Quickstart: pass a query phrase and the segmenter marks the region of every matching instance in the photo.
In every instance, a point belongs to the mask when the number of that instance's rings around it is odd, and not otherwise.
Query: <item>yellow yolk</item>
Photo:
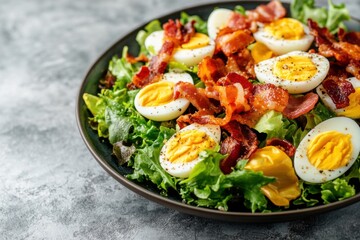
[[[266,31],[270,34],[277,39],[296,40],[301,39],[305,34],[303,26],[300,22],[294,19],[288,18],[283,18],[278,20],[277,20],[269,24],[265,27],[265,31]]]
[[[352,149],[351,134],[345,134],[335,131],[328,131],[317,135],[310,143],[307,150],[307,156],[310,163],[318,169],[323,170],[334,170],[344,166],[348,163],[352,154]]]
[[[190,40],[190,41],[186,43],[181,45],[181,48],[186,49],[194,49],[204,47],[209,45],[210,41],[209,37],[207,35],[200,33],[196,33]]]
[[[174,86],[175,85],[173,82],[165,81],[161,81],[145,86],[139,93],[139,101],[140,105],[145,107],[156,106],[160,106],[168,103],[172,101],[173,100]]]
[[[317,68],[315,64],[308,57],[302,56],[289,56],[281,59],[276,62],[273,69],[273,74],[277,77],[281,79],[286,79],[292,81],[305,81],[311,79],[317,72]]]
[[[255,62],[256,63],[261,62],[261,61],[269,59],[274,56],[274,54],[267,46],[260,42],[255,42],[257,43],[253,44],[251,51],[251,54]]]
[[[257,171],[261,171],[266,176],[273,177],[277,178],[275,182],[268,184],[262,187],[261,190],[267,198],[269,198],[271,202],[277,206],[288,206],[290,200],[296,199],[300,194],[300,190],[297,177],[293,168],[292,161],[287,154],[278,148],[273,146],[267,146],[257,150],[255,153],[251,155],[250,159],[245,168],[250,170]]]
[[[346,116],[355,119],[359,119],[360,117],[360,88],[356,88],[354,93],[350,94],[349,96],[350,104],[344,110],[344,112],[340,112],[338,115],[342,116]]]
[[[194,130],[190,130],[177,133],[177,135],[167,143],[168,147],[166,153],[166,157],[170,162],[177,163],[183,163],[190,162],[196,159],[201,151],[214,148],[216,146],[216,142],[204,132],[193,129]]]

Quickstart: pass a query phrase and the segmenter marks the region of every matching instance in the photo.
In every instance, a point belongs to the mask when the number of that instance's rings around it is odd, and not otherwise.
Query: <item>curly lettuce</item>
[[[293,0],[290,5],[291,15],[293,17],[304,23],[306,23],[309,18],[315,21],[322,27],[328,28],[331,33],[336,33],[340,27],[346,29],[344,22],[351,19],[350,15],[344,4],[335,5],[331,0],[328,0],[328,8],[324,7],[315,7],[315,0]]]
[[[267,200],[260,189],[263,186],[276,180],[271,177],[265,177],[262,173],[244,169],[246,161],[239,161],[238,163],[231,173],[226,175],[220,170],[220,161],[226,157],[215,150],[207,150],[200,153],[199,157],[203,160],[197,164],[190,174],[188,178],[179,182],[181,197],[188,203],[198,206],[215,208],[227,211],[228,209],[228,201],[234,198],[239,193],[244,200],[244,205],[248,207],[253,212],[260,210],[265,210],[267,206]]]

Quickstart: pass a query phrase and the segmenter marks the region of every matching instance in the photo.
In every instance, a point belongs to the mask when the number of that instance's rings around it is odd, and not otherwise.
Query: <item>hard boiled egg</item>
[[[222,8],[218,8],[214,10],[213,10],[209,16],[207,22],[208,34],[211,39],[215,39],[219,30],[225,27],[226,27],[227,24],[233,12],[233,11],[228,9]]]
[[[165,144],[161,150],[159,160],[160,164],[170,175],[181,178],[185,178],[189,176],[190,173],[197,163],[201,161],[198,154],[203,150],[215,148],[220,142],[221,132],[220,127],[216,125],[202,125],[195,123],[182,129],[172,136]]]
[[[297,175],[304,181],[312,183],[322,183],[337,178],[346,172],[353,164],[359,155],[360,149],[360,127],[354,120],[344,117],[336,117],[327,120],[319,124],[308,133],[300,143],[296,151],[294,158],[294,165]]]
[[[258,31],[254,33],[255,40],[264,44],[277,55],[281,55],[293,51],[307,51],[313,42],[314,38],[310,33],[309,28],[296,19],[288,18],[284,18],[277,20],[263,26]]]
[[[165,121],[174,119],[181,115],[186,110],[190,103],[187,99],[183,98],[174,99],[174,87],[177,82],[188,82],[193,84],[193,80],[191,76],[187,73],[178,73],[172,72],[170,73],[165,73],[163,76],[161,81],[150,84],[141,89],[137,94],[135,98],[134,103],[136,110],[143,116],[149,119],[156,121]]]
[[[206,35],[201,33],[196,33],[190,40],[188,43],[182,44],[179,48],[175,49],[173,53],[172,60],[178,62],[185,64],[187,66],[192,66],[196,65],[204,58],[208,56],[211,57],[213,54],[215,49],[215,45],[213,41]],[[164,31],[156,31],[152,33],[146,38],[145,42],[145,46],[151,54],[156,55],[160,50],[162,48],[164,35]]]
[[[339,116],[344,116],[355,119],[360,119],[360,80],[354,77],[346,79],[354,86],[355,92],[349,95],[349,98],[350,102],[348,107],[337,109],[331,98],[327,93],[323,86],[319,85],[316,89],[317,94],[318,94],[322,101],[325,105]]]
[[[289,93],[294,94],[305,93],[317,87],[327,75],[330,65],[328,60],[324,57],[318,54],[298,51],[294,51],[287,54],[272,58],[262,61],[255,65],[255,74],[259,81],[267,83],[270,83],[288,90]]]

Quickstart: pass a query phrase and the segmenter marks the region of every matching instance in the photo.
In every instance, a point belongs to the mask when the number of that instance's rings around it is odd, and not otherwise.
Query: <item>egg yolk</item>
[[[298,21],[294,19],[288,18],[283,18],[272,22],[265,27],[265,31],[272,35],[274,38],[279,39],[294,40],[298,40],[302,38],[305,35],[303,25]]]
[[[279,60],[274,64],[273,73],[275,76],[281,79],[284,79],[292,81],[305,81],[311,79],[317,72],[317,68],[315,64],[308,57],[302,56],[289,56],[282,58]]]
[[[340,113],[337,115],[346,116],[355,119],[359,119],[360,117],[360,88],[356,88],[354,93],[350,94],[349,97],[349,106],[348,106],[343,110],[345,111]]]
[[[261,190],[267,198],[269,198],[271,202],[277,206],[288,206],[290,201],[297,198],[300,194],[300,190],[297,177],[293,168],[292,161],[287,154],[278,148],[274,146],[268,146],[259,149],[253,154],[252,154],[249,161],[245,167],[245,169],[256,171],[261,171],[265,176],[274,177],[276,178],[276,181],[268,184],[262,187]]]
[[[319,134],[310,142],[307,151],[307,156],[311,164],[320,170],[334,170],[341,167],[345,166],[350,160],[352,152],[351,134],[344,134],[337,131],[328,131]]]
[[[161,81],[145,86],[139,93],[139,104],[144,107],[159,106],[166,104],[172,101],[173,100],[174,88],[175,83],[167,81]]]
[[[256,63],[261,62],[261,61],[269,59],[274,56],[274,54],[267,46],[262,43],[258,42],[254,43],[251,50],[251,54],[255,62]]]
[[[190,162],[196,159],[201,151],[214,148],[216,146],[216,142],[209,135],[204,132],[193,129],[194,130],[190,130],[177,133],[167,144],[167,149],[165,155],[167,160],[173,163],[183,163]]]
[[[194,49],[204,47],[208,45],[209,45],[210,41],[209,37],[207,35],[200,33],[196,33],[190,40],[190,41],[181,45],[181,48],[186,49]]]

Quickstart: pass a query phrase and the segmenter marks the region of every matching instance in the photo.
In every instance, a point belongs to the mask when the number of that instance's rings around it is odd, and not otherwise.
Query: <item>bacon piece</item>
[[[358,79],[360,79],[360,61],[352,60],[350,60],[350,62],[346,67],[346,71],[354,76]]]
[[[99,87],[102,88],[109,89],[115,84],[116,78],[110,71],[108,71],[105,76],[104,79],[100,80],[100,82]]]
[[[272,84],[256,84],[258,85],[254,85],[253,96],[252,105],[254,109],[259,110],[274,110],[280,112],[282,112],[288,104],[289,99],[289,95],[287,91],[288,90],[283,89]]]
[[[286,14],[286,10],[283,6],[280,1],[276,0],[272,0],[270,3],[266,4],[262,4],[257,7],[253,10],[247,11],[246,13],[250,19],[260,22],[264,23],[268,23],[278,19],[283,18]]]
[[[351,44],[354,44],[360,46],[360,32],[346,32],[344,29],[340,28],[338,32],[338,37],[340,42],[347,42]]]
[[[249,80],[241,75],[238,74],[234,72],[231,72],[227,74],[226,77],[221,78],[217,83],[218,85],[227,86],[225,85],[230,85],[236,83],[240,83],[246,92],[248,92],[244,95],[247,96],[252,92],[253,86],[251,82],[249,82]]]
[[[184,43],[187,43],[195,34],[194,21],[188,22],[185,26],[181,24],[179,20],[174,21],[170,19],[168,22],[163,25],[164,33],[164,42],[159,52],[156,56],[152,57],[150,61],[149,66],[143,66],[138,73],[133,76],[132,81],[128,86],[129,89],[141,88],[149,84],[160,80],[162,75],[165,71],[168,64],[171,59],[174,49]]]
[[[227,158],[223,159],[220,164],[221,170],[226,174],[230,173],[232,167],[234,167],[239,159],[248,159],[253,152],[255,152],[258,147],[259,142],[256,134],[252,129],[245,125],[243,125],[235,121],[232,121],[222,127],[226,131],[231,135],[222,142],[220,152],[223,154],[229,154]]]
[[[266,146],[275,146],[282,150],[284,152],[290,157],[293,157],[296,151],[296,149],[294,145],[293,145],[288,141],[283,139],[277,138],[272,138],[267,140],[266,141]]]
[[[201,124],[212,124],[222,126],[230,122],[233,114],[239,112],[248,111],[250,108],[247,98],[245,96],[246,94],[244,89],[240,83],[233,83],[235,84],[224,86],[215,86],[207,88],[205,93],[207,97],[213,97],[217,100],[219,100],[220,104],[225,110],[225,117],[223,118],[217,117],[209,113],[204,109],[196,107],[200,110],[197,113],[180,116],[177,120],[178,124],[189,123],[195,122]],[[191,103],[196,102],[196,98],[195,100],[188,99]],[[198,89],[196,93],[199,93]]]
[[[230,17],[228,21],[227,26],[229,28],[233,31],[247,29],[251,29],[251,31],[256,30],[253,25],[257,26],[256,25],[255,22],[250,19],[245,15],[235,12],[233,12]]]
[[[344,29],[340,29],[338,34],[339,38],[339,43],[335,38],[329,31],[327,28],[323,28],[319,27],[317,23],[309,19],[308,24],[311,32],[315,37],[316,43],[320,54],[326,57],[334,57],[336,60],[338,65],[340,65],[349,73],[353,75],[358,78],[360,77],[360,32],[355,32],[345,33]]]
[[[302,115],[307,113],[313,109],[318,101],[318,95],[314,93],[310,92],[303,96],[297,97],[295,97],[291,95],[289,95],[289,100],[287,105],[283,112],[284,116],[285,116],[290,119],[294,119]]]
[[[335,104],[336,108],[343,108],[349,105],[349,100],[348,96],[352,93],[356,91],[355,90],[353,86],[350,82],[346,80],[342,80],[335,77],[330,76],[325,79],[322,84],[327,93]]]
[[[194,36],[196,32],[194,27],[195,21],[188,22],[186,25],[182,25],[180,21],[177,18],[174,22],[171,18],[168,22],[163,25],[164,33],[164,40],[174,42],[175,46],[179,46],[190,41],[191,37],[193,37]]]
[[[222,171],[225,174],[229,174],[232,170],[232,166],[233,168],[236,164],[239,158],[241,150],[241,143],[235,139],[231,137],[227,137],[222,141],[220,149],[220,153],[223,154],[228,154],[228,156],[220,162],[220,167]]]
[[[134,64],[138,62],[148,62],[148,57],[144,54],[140,54],[139,56],[135,57],[128,53],[126,56],[126,61],[132,64]]]
[[[235,53],[240,51],[245,48],[254,41],[254,39],[250,31],[245,29],[246,30],[238,30],[233,32],[226,28],[221,30],[220,30],[215,41],[215,54],[222,52],[228,57]]]
[[[198,75],[199,77],[206,86],[211,86],[215,85],[217,80],[226,75],[225,63],[219,58],[214,59],[208,56],[209,57],[206,57],[199,63],[198,68]]]
[[[203,114],[207,114],[211,115],[220,111],[220,108],[211,103],[210,99],[201,91],[194,86],[193,84],[186,82],[179,82],[175,84],[174,93],[174,97],[175,99],[180,98],[184,98],[188,99],[193,106],[199,111]]]
[[[148,67],[146,66],[142,66],[138,73],[137,73],[133,76],[132,81],[128,86],[129,89],[141,88],[149,84],[160,80],[163,73],[165,72],[167,65],[171,58],[175,47],[174,43],[169,41],[165,41],[157,56],[152,57]]]

